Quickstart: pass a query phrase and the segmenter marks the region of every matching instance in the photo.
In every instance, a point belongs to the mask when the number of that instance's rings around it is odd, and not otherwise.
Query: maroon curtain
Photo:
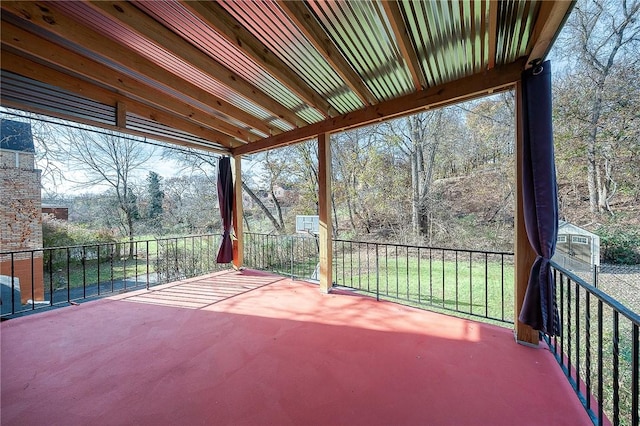
[[[557,335],[559,330],[557,306],[555,296],[555,284],[552,277],[550,261],[555,251],[558,229],[558,208],[552,124],[551,79],[550,61],[546,61],[523,72],[522,79],[523,101],[523,180],[522,184],[524,220],[529,241],[537,256],[532,268],[521,312],[519,316],[520,321],[549,335]]]
[[[233,255],[231,235],[232,221],[232,211],[234,192],[230,159],[229,157],[220,157],[218,164],[218,178],[217,185],[219,206],[223,227],[223,233],[221,245],[217,257],[217,263],[230,263],[233,259]]]

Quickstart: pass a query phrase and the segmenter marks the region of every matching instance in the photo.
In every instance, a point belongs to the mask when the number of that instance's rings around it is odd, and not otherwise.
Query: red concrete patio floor
[[[3,425],[131,425],[534,425],[589,425],[590,421],[548,350],[517,346],[510,330],[375,300],[344,291],[323,295],[315,285],[248,270],[241,272],[230,271],[106,299],[6,321],[1,324],[1,421]]]

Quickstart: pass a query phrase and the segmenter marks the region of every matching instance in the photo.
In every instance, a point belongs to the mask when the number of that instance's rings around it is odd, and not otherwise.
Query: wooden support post
[[[242,155],[233,156],[234,194],[233,217],[233,227],[235,231],[235,239],[233,242],[233,265],[236,269],[240,269],[243,264],[243,252],[244,248],[243,227],[243,211],[242,188],[242,182],[241,163]]]
[[[116,126],[121,129],[126,129],[126,122],[127,124],[126,115],[127,111],[126,104],[123,102],[118,101],[116,105]]]
[[[318,135],[319,187],[319,241],[320,279],[320,290],[324,293],[330,293],[332,285],[332,236],[331,199],[331,151],[329,134],[324,134]]]
[[[522,185],[523,175],[522,165],[523,153],[523,106],[522,83],[518,82],[515,87],[516,93],[516,187],[515,230],[514,263],[515,268],[514,275],[515,280],[514,293],[515,309],[514,314],[515,338],[518,343],[537,346],[539,342],[539,333],[528,325],[521,323],[518,319],[524,300],[531,268],[536,258],[536,254],[530,244],[526,231],[524,219]]]

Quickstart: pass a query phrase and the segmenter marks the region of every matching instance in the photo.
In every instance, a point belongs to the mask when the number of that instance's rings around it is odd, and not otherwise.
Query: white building
[[[597,235],[575,225],[560,220],[556,250],[553,260],[560,265],[573,269],[577,269],[576,266],[581,264],[589,268],[600,265],[600,237]]]

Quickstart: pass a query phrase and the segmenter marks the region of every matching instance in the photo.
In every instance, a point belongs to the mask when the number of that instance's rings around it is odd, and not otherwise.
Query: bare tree
[[[411,192],[412,230],[416,236],[427,235],[430,227],[431,203],[431,190],[436,164],[435,159],[440,145],[451,123],[448,119],[451,114],[451,110],[440,109],[433,111],[429,111],[420,113],[387,123],[387,136],[397,147],[409,161],[411,172]]]
[[[378,150],[376,144],[379,137],[377,133],[377,126],[351,130],[333,136],[332,152],[334,173],[335,177],[333,194],[337,193],[341,202],[346,205],[349,224],[352,230],[356,231],[359,225],[364,226],[366,233],[370,232],[371,213],[366,204],[367,194],[363,190],[363,182],[366,178],[370,163],[377,154]]]
[[[137,197],[134,191],[134,171],[139,168],[149,160],[153,154],[153,149],[139,141],[122,137],[114,133],[99,133],[68,128],[64,133],[64,138],[57,141],[55,154],[59,161],[66,161],[70,169],[76,172],[73,176],[67,176],[67,179],[73,182],[80,188],[84,188],[96,186],[106,186],[114,192],[119,212],[119,220],[124,234],[129,237],[129,257],[133,258],[134,250],[133,238],[135,234],[134,227],[135,221],[139,215],[136,201]]]
[[[8,120],[12,120],[24,122],[28,122],[31,127],[31,135],[34,143],[35,151],[35,162],[39,170],[41,170],[41,179],[44,193],[43,196],[49,198],[55,198],[57,195],[57,188],[64,180],[64,174],[60,164],[51,151],[56,145],[52,143],[58,136],[57,125],[45,116],[7,108],[0,108],[0,118]]]
[[[607,97],[607,92],[613,90],[609,85],[612,76],[620,64],[638,62],[640,57],[640,1],[620,1],[591,0],[581,2],[576,6],[567,24],[561,44],[567,55],[577,55],[575,66],[583,77],[585,97],[588,107],[583,112],[587,119],[583,124],[583,137],[586,147],[587,180],[589,195],[590,209],[592,213],[612,212],[609,203],[617,187],[612,175],[612,166],[615,153],[615,148],[605,135],[606,131],[603,122],[603,114],[610,106],[610,101]]]
[[[268,206],[265,199],[259,196],[257,188],[252,188],[253,182],[248,171],[243,172],[243,180],[242,184],[243,190],[251,199],[269,221],[275,230],[280,233],[284,232],[285,228],[280,201],[275,195],[275,187],[283,174],[281,160],[276,154],[264,154],[258,157],[262,160],[266,159],[266,166],[262,174],[262,181],[269,189],[269,198],[276,209],[274,213]],[[163,153],[164,157],[175,159],[181,162],[185,168],[191,170],[191,180],[200,176],[207,181],[214,189],[217,184],[217,162],[218,156],[201,151],[186,148],[179,151],[167,150]],[[245,211],[244,220],[248,228],[249,225],[247,211]],[[174,215],[180,213],[176,211]]]

